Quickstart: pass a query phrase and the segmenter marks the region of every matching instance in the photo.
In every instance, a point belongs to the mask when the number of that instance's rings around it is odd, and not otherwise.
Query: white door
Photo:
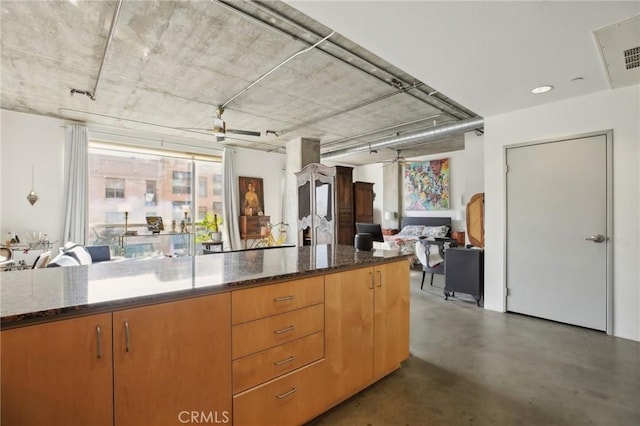
[[[507,149],[507,311],[515,312],[599,330],[607,330],[609,301],[608,282],[610,202],[606,192],[610,191],[611,137],[609,133],[599,135],[537,144]]]

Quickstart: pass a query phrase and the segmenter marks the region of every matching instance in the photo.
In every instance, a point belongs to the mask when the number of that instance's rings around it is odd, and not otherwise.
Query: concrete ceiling
[[[163,1],[1,1],[1,108],[86,122],[98,126],[109,126],[206,141],[216,148],[228,145],[281,153],[289,140],[301,137],[320,139],[322,153],[371,144],[480,115],[490,115],[608,88],[591,31],[638,12],[638,2],[537,3],[431,2],[317,2]],[[454,132],[401,146],[405,158],[464,148],[463,132]],[[261,131],[261,137],[230,134],[221,142],[209,132],[217,106],[224,105],[226,128]],[[395,158],[395,150],[383,148],[372,154],[366,151],[333,159],[342,163],[358,165]],[[540,98],[529,94],[531,88],[542,83],[554,84],[557,89]],[[317,47],[293,57],[332,33],[338,31]],[[110,40],[109,34],[116,11],[118,17]],[[585,78],[577,84],[569,81],[577,75]]]

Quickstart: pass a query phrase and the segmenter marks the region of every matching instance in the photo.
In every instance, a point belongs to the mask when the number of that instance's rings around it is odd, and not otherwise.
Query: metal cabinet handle
[[[379,282],[378,287],[382,287],[382,275],[381,271],[377,271],[379,275]]]
[[[295,393],[298,390],[294,387],[292,387],[292,389],[282,394],[275,396],[279,399],[282,399]]]
[[[125,321],[125,351],[128,352],[130,351],[130,339],[129,322],[127,321]]]
[[[293,356],[289,356],[289,357],[285,359],[280,361],[274,362],[274,365],[278,366],[291,362],[295,360],[295,357]]]
[[[292,295],[287,295],[289,296],[285,296],[276,298],[273,299],[274,302],[278,302],[289,301],[294,299],[294,296]]]
[[[370,285],[369,289],[374,289],[374,276],[373,272],[369,272],[370,276],[371,287]]]
[[[296,328],[295,327],[294,324],[283,329],[277,330],[274,331],[275,334],[281,334],[292,331]]]
[[[100,325],[96,325],[97,345],[97,358],[100,359],[102,358],[103,349],[102,346],[102,342],[101,329]]]
[[[605,241],[606,239],[603,235],[597,234],[595,234],[584,238],[585,241],[591,241],[596,243],[600,243]]]

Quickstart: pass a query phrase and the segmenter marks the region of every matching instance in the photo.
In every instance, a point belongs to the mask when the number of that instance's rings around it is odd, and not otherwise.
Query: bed
[[[451,217],[403,217],[400,223],[400,233],[393,235],[385,235],[382,248],[389,250],[395,250],[407,253],[415,253],[415,242],[422,238],[428,238],[432,239],[439,238],[451,238]]]

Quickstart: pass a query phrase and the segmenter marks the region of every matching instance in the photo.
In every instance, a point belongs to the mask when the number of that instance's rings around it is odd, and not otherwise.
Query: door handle
[[[607,239],[602,235],[598,234],[594,234],[594,235],[588,237],[584,237],[584,240],[587,241],[591,241],[596,243],[600,243],[605,241]]]

